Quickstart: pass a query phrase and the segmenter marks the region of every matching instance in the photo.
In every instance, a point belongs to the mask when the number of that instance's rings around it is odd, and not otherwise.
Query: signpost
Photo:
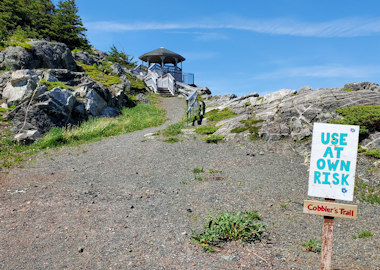
[[[335,199],[349,201],[353,200],[354,187],[359,131],[359,126],[327,124],[323,123],[314,123],[309,175],[308,195],[312,196],[325,198],[325,202],[304,200],[304,213],[323,215],[324,219],[322,234],[323,243],[322,248],[321,269],[326,270],[331,269],[332,248],[334,217],[353,218],[355,219],[357,215],[357,206],[354,205],[340,204],[335,203]]]

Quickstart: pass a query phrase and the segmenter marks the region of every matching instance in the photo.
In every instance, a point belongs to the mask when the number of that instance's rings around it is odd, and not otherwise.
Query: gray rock
[[[353,83],[348,83],[344,85],[344,88],[349,89],[356,91],[363,90],[369,90],[377,92],[380,92],[380,88],[379,84],[371,82],[351,82]]]
[[[97,64],[97,61],[96,61],[94,56],[93,56],[87,52],[83,51],[78,51],[74,53],[73,52],[73,56],[76,61],[79,61],[87,65],[90,65]]]
[[[113,73],[120,77],[126,74],[127,72],[128,74],[128,69],[118,63],[116,63],[110,66],[112,73]]]
[[[39,78],[39,74],[34,71],[30,70],[18,70],[13,72],[10,79],[3,90],[2,97],[6,102],[9,106],[13,105],[18,105],[21,101],[27,97],[31,96],[33,91],[36,89]]]
[[[90,90],[87,95],[85,102],[84,101],[86,111],[91,115],[95,117],[98,116],[100,116],[103,109],[107,106],[107,102],[99,95],[97,91],[93,90]]]
[[[285,97],[293,95],[297,93],[297,91],[295,90],[286,89],[282,89],[272,93],[269,93],[263,96],[263,99],[265,103],[269,103],[277,101],[278,102],[279,102]]]
[[[39,62],[34,56],[32,52],[23,48],[18,46],[16,47],[11,46],[13,47],[7,47],[4,51],[0,52],[0,63],[1,63],[12,70],[35,68],[38,66],[38,62]]]
[[[305,87],[301,87],[298,91],[299,94],[305,93],[313,91],[313,89],[309,86],[303,86]]]
[[[28,144],[32,143],[43,136],[42,135],[38,130],[23,130],[15,135],[13,140],[20,144]]]
[[[378,131],[374,133],[369,135],[369,137],[363,140],[361,143],[362,146],[368,149],[379,149],[380,151],[380,131],[379,133]]]
[[[2,99],[2,96],[3,90],[8,82],[10,81],[12,72],[8,71],[6,72],[1,72],[0,75],[0,99]]]
[[[138,93],[140,94],[135,95],[136,100],[137,100],[142,103],[146,104],[150,101],[149,100],[143,93]]]
[[[112,107],[107,107],[105,108],[101,111],[100,116],[105,117],[116,117],[121,114],[121,111],[119,109]]]
[[[24,69],[46,68],[51,69],[58,69],[62,68],[74,71],[78,68],[72,56],[70,51],[65,44],[61,43],[57,43],[44,41],[35,40],[27,42],[32,45],[33,48],[30,51],[18,46],[16,47],[9,47],[0,53],[0,62],[4,62],[4,65],[8,67],[13,70]]]

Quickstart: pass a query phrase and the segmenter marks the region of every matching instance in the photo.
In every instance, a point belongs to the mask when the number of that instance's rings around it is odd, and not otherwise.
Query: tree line
[[[5,47],[9,46],[13,39],[25,39],[29,38],[36,39],[45,39],[45,40],[65,43],[71,49],[78,48],[84,50],[89,49],[90,46],[85,34],[86,28],[84,28],[81,18],[78,15],[78,8],[74,0],[60,0],[56,7],[51,0],[0,0],[0,47]]]

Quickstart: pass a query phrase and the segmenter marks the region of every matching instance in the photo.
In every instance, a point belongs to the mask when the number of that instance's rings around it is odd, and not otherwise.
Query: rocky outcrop
[[[1,76],[0,82],[4,87],[2,94],[2,98],[5,103],[4,106],[8,107],[16,104],[16,108],[4,118],[12,121],[13,129],[16,133],[15,140],[27,143],[32,142],[41,136],[53,127],[63,127],[69,125],[75,125],[91,117],[114,117],[120,114],[122,107],[135,105],[128,97],[125,91],[129,82],[124,82],[124,86],[117,86],[108,88],[88,77],[85,73],[79,72],[75,72],[65,69],[35,70],[25,69],[6,73]],[[43,79],[48,82],[61,82],[67,89],[60,87],[56,87],[49,91],[47,86],[50,84],[40,80]]]
[[[346,84],[345,88],[349,86],[357,91],[348,91],[337,88],[332,88],[313,90],[309,87],[303,87],[299,91],[283,89],[273,93],[258,97],[256,93],[242,97],[236,97],[231,99],[230,95],[222,97],[216,96],[207,101],[208,111],[215,108],[222,109],[227,107],[239,115],[235,117],[225,120],[217,125],[223,124],[223,128],[218,129],[218,133],[232,138],[237,135],[229,133],[231,129],[245,126],[239,121],[243,119],[262,119],[263,121],[260,126],[259,136],[266,140],[277,140],[285,138],[295,140],[301,140],[309,137],[312,133],[312,127],[314,122],[328,122],[334,119],[340,119],[341,117],[335,113],[335,109],[360,105],[380,105],[380,94],[377,90],[378,85],[373,83],[354,83],[352,84]],[[378,138],[376,137],[376,142],[370,140],[365,144],[372,145],[378,145]]]
[[[0,61],[2,65],[12,70],[44,68],[51,69],[65,69],[73,71],[77,70],[77,66],[71,53],[71,52],[65,44],[43,41],[30,41],[26,43],[31,45],[32,49],[26,49],[20,46],[14,47],[9,47],[0,53]]]
[[[79,61],[87,65],[92,65],[94,64],[99,65],[103,64],[101,63],[108,60],[107,59],[108,54],[98,50],[94,48],[92,48],[92,53],[90,54],[89,52],[83,51],[77,51],[72,53],[73,57],[74,57],[75,61]]]

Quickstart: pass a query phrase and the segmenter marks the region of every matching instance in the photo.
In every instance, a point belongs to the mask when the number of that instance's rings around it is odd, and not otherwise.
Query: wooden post
[[[322,233],[322,244],[321,265],[321,270],[331,270],[332,264],[332,257],[333,239],[333,235],[334,217],[324,216],[323,228]],[[335,202],[335,199],[327,199],[326,197],[325,201],[328,202]]]

